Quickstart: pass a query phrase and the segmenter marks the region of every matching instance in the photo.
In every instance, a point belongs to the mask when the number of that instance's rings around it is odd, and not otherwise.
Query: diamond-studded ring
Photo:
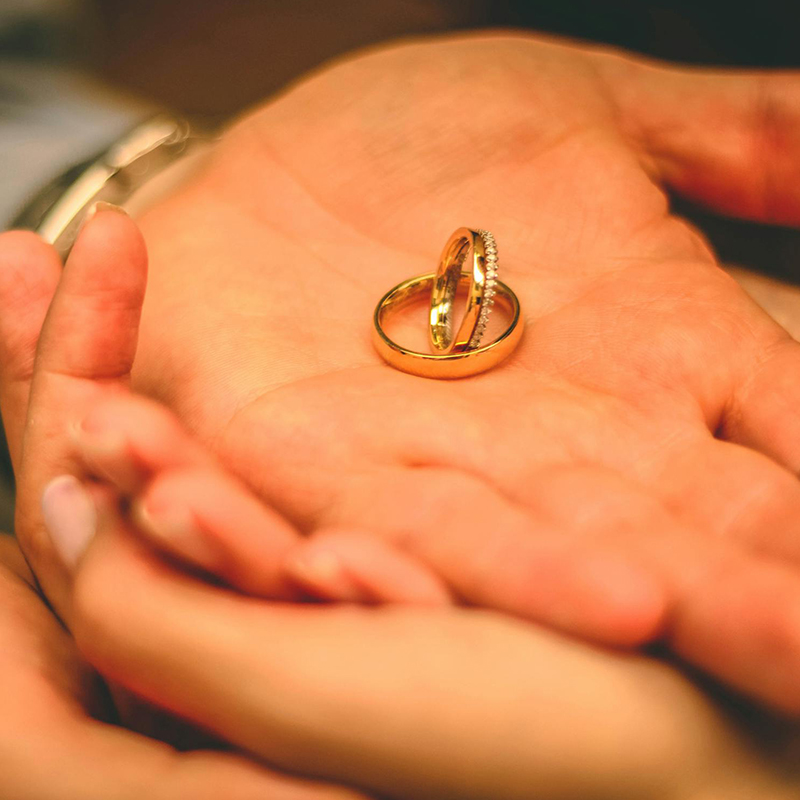
[[[494,237],[489,231],[481,229],[459,228],[449,238],[442,252],[431,293],[430,307],[430,341],[435,351],[446,354],[476,349],[480,344],[486,329],[496,293],[498,270],[497,246]],[[470,276],[464,311],[456,330],[454,316],[458,288],[463,282],[465,275]]]
[[[518,298],[512,290],[497,278],[497,247],[489,231],[460,228],[450,238],[444,250],[436,273],[412,278],[394,287],[380,299],[374,313],[373,342],[377,351],[386,362],[397,369],[423,377],[438,378],[459,378],[477,374],[492,368],[509,356],[521,339],[524,323]],[[391,314],[412,303],[419,302],[424,293],[430,297],[429,329],[433,352],[423,353],[400,346],[386,333],[385,324]],[[503,332],[488,344],[481,344],[495,300],[507,312],[508,324]],[[459,289],[465,289],[467,294],[466,309],[454,334],[453,311]]]

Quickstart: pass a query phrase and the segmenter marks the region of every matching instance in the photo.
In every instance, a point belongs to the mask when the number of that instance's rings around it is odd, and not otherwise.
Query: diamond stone
[[[488,319],[495,302],[498,262],[497,247],[493,234],[485,229],[479,229],[478,232],[483,240],[486,268],[484,279],[484,288],[480,312],[469,343],[469,348],[476,348],[480,346],[481,339],[488,325]]]

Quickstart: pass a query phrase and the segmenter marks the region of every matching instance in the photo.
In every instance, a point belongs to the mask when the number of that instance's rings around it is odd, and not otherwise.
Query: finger
[[[75,447],[85,473],[107,482],[131,503],[138,530],[152,545],[187,564],[212,574],[248,593],[271,598],[298,599],[298,591],[287,580],[282,566],[285,555],[299,540],[299,535],[288,523],[253,497],[252,493],[218,466],[208,452],[187,433],[174,415],[158,403],[134,395],[115,393],[100,398],[75,430]]]
[[[800,346],[787,336],[780,338],[771,348],[766,348],[761,360],[742,380],[731,399],[721,423],[720,433],[721,437],[758,450],[776,460],[796,475],[800,475]]]
[[[120,209],[112,206],[97,213],[83,229],[68,259],[48,317],[42,331],[38,355],[37,372],[79,379],[100,380],[128,379],[137,344],[139,321],[146,283],[147,257],[144,242],[135,223]]]
[[[632,656],[623,658],[483,612],[392,609],[317,608],[270,604],[234,596],[178,575],[127,540],[99,536],[77,573],[73,610],[77,640],[98,667],[141,694],[215,730],[225,738],[287,770],[312,773],[366,787],[385,796],[484,798],[542,796],[614,796],[623,783],[633,796],[649,796],[662,785],[674,788],[674,762],[679,757],[686,773],[707,778],[709,768],[731,761],[731,770],[752,769],[752,763],[722,731],[721,719],[691,683],[666,667]],[[611,733],[596,737],[597,725]],[[578,758],[582,770],[569,768]]]
[[[13,231],[0,234],[0,407],[11,459],[16,471],[18,470],[37,345],[44,320],[61,273],[61,262],[54,248],[32,233],[21,231]]]
[[[411,605],[438,606],[451,604],[452,599],[443,581],[428,567],[418,560],[370,534],[360,534],[348,531],[330,530],[317,533],[294,548],[287,556],[284,567],[287,576],[305,590],[318,598],[331,601],[366,603],[399,603]]]
[[[653,640],[661,634],[668,609],[667,590],[659,575],[615,542],[607,543],[600,537],[567,535],[573,528],[577,505],[571,488],[557,487],[548,472],[541,481],[541,492],[568,498],[555,521],[544,514],[532,514],[483,482],[460,471],[437,468],[375,470],[350,478],[347,495],[327,524],[368,530],[394,544],[438,574],[456,596],[465,603],[512,613],[584,638],[616,646],[633,646]],[[585,475],[574,477],[583,494],[580,508],[593,508],[605,502],[607,482],[597,481],[597,502],[585,498],[586,486],[594,485]],[[619,520],[620,511],[595,518]],[[616,505],[626,509],[627,496]],[[616,498],[620,491],[616,485],[611,495]]]
[[[800,596],[797,573],[781,564],[751,559],[733,558],[718,561],[698,580],[686,582],[674,613],[669,635],[670,645],[681,657],[725,683],[778,710],[796,717],[800,716],[800,692],[797,685],[797,675],[800,668]]]
[[[354,800],[361,794],[283,776],[232,753],[178,752],[162,743],[113,725],[104,724],[87,716],[88,710],[99,712],[95,699],[97,678],[79,655],[73,641],[25,579],[16,575],[12,558],[11,569],[6,569],[9,559],[4,557],[0,570],[0,666],[0,706],[4,710],[0,727],[0,764],[2,768],[2,795],[4,800],[128,800],[132,798],[217,800],[224,797],[234,800],[258,800],[275,797],[286,800]]]
[[[60,718],[50,722],[44,730],[31,733],[31,721],[26,722],[28,752],[36,756],[33,760],[24,756],[14,760],[4,772],[4,796],[10,800],[59,800],[72,797],[82,800],[127,800],[134,797],[146,797],[155,800],[172,800],[185,797],[194,800],[217,800],[221,797],[240,800],[366,800],[365,795],[347,789],[283,775],[236,755],[203,751],[177,752],[160,743],[117,727],[86,721],[75,723]]]
[[[721,212],[758,221],[795,225],[800,223],[800,74],[796,71],[737,71],[671,67],[656,62],[634,61],[605,55],[595,60],[617,104],[625,131],[641,148],[661,181],[674,190]]]
[[[737,688],[782,708],[800,712],[800,695],[793,676],[800,670],[800,626],[791,622],[800,607],[800,582],[794,569],[764,560],[736,541],[714,538],[674,517],[645,490],[605,469],[548,467],[531,484],[525,513],[464,475],[442,483],[442,476],[419,469],[365,479],[369,484],[354,487],[350,512],[371,530],[397,542],[436,571],[459,597],[470,603],[509,612],[577,636],[611,644],[636,644],[664,637],[675,641],[680,653]],[[718,626],[711,611],[729,615],[737,610],[746,597],[761,611],[747,621],[754,627]],[[402,498],[413,497],[417,521]],[[442,501],[442,497],[470,498],[470,503]],[[722,629],[730,639],[726,656]],[[762,659],[760,672],[753,671],[758,658]],[[780,649],[769,646],[780,638]],[[756,650],[747,650],[751,639]]]
[[[273,599],[298,599],[301,595],[285,574],[283,566],[287,554],[300,540],[299,534],[281,517],[264,506],[237,482],[219,470],[205,469],[182,469],[158,473],[135,501],[134,516],[138,527],[151,543],[181,560],[220,578],[230,585],[250,594]]]
[[[653,490],[676,515],[712,539],[742,543],[744,551],[767,554],[782,561],[800,565],[800,483],[796,476],[763,454],[739,445],[705,436],[698,440],[670,453],[651,483]]]
[[[792,714],[800,714],[800,694],[795,677],[800,666],[800,585],[796,567],[761,557],[753,552],[754,548],[731,539],[709,536],[707,531],[671,520],[645,492],[623,478],[593,470],[591,486],[582,470],[555,471],[549,481],[544,479],[537,485],[536,500],[540,512],[551,515],[580,542],[584,537],[615,548],[652,570],[667,588],[670,605],[664,637],[679,655],[739,690]],[[574,519],[583,515],[582,524],[575,526]],[[750,611],[743,616],[741,606],[748,605]],[[580,497],[580,515],[575,511]]]
[[[297,585],[321,599],[360,602],[404,602],[441,604],[450,598],[440,580],[415,560],[370,536],[330,531],[298,547],[299,535],[280,517],[263,506],[249,491],[217,467],[168,411],[154,402],[130,395],[112,395],[97,403],[78,428],[75,442],[87,472],[108,481],[124,495],[136,498],[133,507],[138,529],[158,548],[248,593],[269,598],[298,599]],[[337,575],[331,575],[332,559],[337,564]]]
[[[215,469],[215,461],[200,443],[187,433],[176,417],[164,406],[154,401],[132,394],[106,391],[98,394],[88,413],[82,408],[72,424],[74,444],[86,472],[111,484],[123,495],[132,496],[142,491],[148,482],[160,473],[178,469]]]
[[[125,214],[100,210],[83,229],[69,258],[51,305],[39,340],[30,397],[29,423],[26,429],[21,470],[17,490],[17,534],[24,551],[54,607],[60,610],[66,588],[66,576],[44,532],[39,504],[44,485],[56,475],[76,472],[73,444],[66,433],[70,426],[101,393],[125,387],[135,351],[139,318],[146,280],[146,255],[143,241],[135,224]]]

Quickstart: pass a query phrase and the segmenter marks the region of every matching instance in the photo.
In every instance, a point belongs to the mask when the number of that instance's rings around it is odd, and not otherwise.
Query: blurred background
[[[0,5],[0,52],[24,58],[52,57],[69,61],[119,88],[183,112],[223,118],[267,96],[293,78],[332,57],[352,49],[395,37],[491,26],[511,26],[558,33],[622,46],[667,59],[709,64],[783,66],[799,65],[796,22],[800,21],[800,4],[786,0],[765,0],[741,5],[719,0],[675,0],[661,3],[644,0],[311,0],[95,0],[1,0]]]
[[[621,0],[136,0],[0,0],[0,228],[8,226],[18,210],[41,186],[72,165],[96,154],[157,107],[188,114],[211,126],[264,99],[309,69],[352,49],[398,37],[489,27],[512,27],[553,33],[616,45],[672,61],[733,66],[799,67],[800,53],[797,43],[800,3],[774,0],[739,5],[719,0],[676,0],[672,2]],[[705,230],[723,258],[797,283],[798,232],[720,219],[682,204],[678,207]],[[0,486],[0,529],[10,530],[11,493],[9,481]]]

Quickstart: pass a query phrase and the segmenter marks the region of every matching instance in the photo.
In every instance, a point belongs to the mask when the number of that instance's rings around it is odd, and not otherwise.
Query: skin
[[[661,637],[683,657],[731,684],[790,712],[800,707],[800,593],[797,576],[800,488],[796,479],[798,346],[720,270],[698,232],[669,213],[664,184],[738,214],[791,223],[799,214],[792,143],[795,75],[728,75],[676,70],[522,35],[461,38],[400,46],[357,57],[312,78],[232,128],[197,179],[141,220],[153,263],[133,384],[171,406],[230,469],[303,534],[332,527],[372,534],[402,547],[439,574],[455,596],[609,643],[631,645]],[[382,365],[367,342],[371,305],[389,285],[425,270],[451,227],[473,219],[497,235],[503,273],[521,298],[530,323],[521,347],[503,367],[457,384],[414,378]],[[29,432],[37,463],[21,464],[19,537],[48,595],[61,610],[66,580],[43,529],[37,501],[61,454],[42,455],[60,428],[57,418]],[[62,393],[70,374],[43,378],[33,397]],[[132,352],[107,366],[109,379],[128,375]],[[24,414],[8,412],[13,427]]]
[[[0,762],[4,798],[11,800],[121,800],[145,796],[165,800],[220,797],[220,791],[237,800],[255,800],[266,797],[287,800],[365,800],[363,795],[282,776],[238,755],[202,750],[179,752],[165,744],[110,723],[108,700],[98,679],[77,650],[74,640],[62,627],[32,586],[32,577],[17,546],[12,538],[0,535],[0,674],[0,705],[3,709],[3,723],[0,735]]]
[[[652,659],[609,653],[492,612],[460,609],[438,610],[398,606],[305,608],[250,599],[174,573],[119,530],[104,529],[78,565],[71,617],[79,646],[92,663],[138,693],[208,727],[230,741],[286,770],[353,784],[383,797],[474,800],[543,798],[547,800],[628,798],[638,800],[789,798],[796,792],[796,782],[768,759],[701,692],[675,670]],[[134,603],[118,601],[120,588]]]
[[[120,263],[128,278],[144,274],[139,237],[133,222],[117,214],[101,214],[84,231],[56,291],[38,346],[33,383],[70,365],[77,375],[48,406],[31,399],[32,416],[39,421],[62,414],[76,433],[62,439],[62,456],[95,477],[83,492],[96,509],[79,548],[73,535],[81,506],[54,504],[53,482],[43,498],[53,542],[71,579],[65,615],[81,653],[108,678],[287,771],[359,786],[382,797],[478,800],[513,798],[615,800],[782,799],[793,795],[793,781],[720,709],[677,670],[653,659],[595,648],[496,613],[450,608],[311,606],[257,600],[235,591],[251,591],[254,570],[230,568],[220,574],[232,587],[223,590],[181,573],[144,546],[126,515],[139,490],[147,497],[163,489],[175,505],[175,482],[203,480],[212,493],[244,491],[164,409],[132,394],[102,369],[135,344],[135,329],[109,327],[109,309],[132,308],[141,297],[136,280],[127,280],[127,303],[119,290]],[[73,771],[57,762],[58,788],[74,784],[76,796],[125,796],[127,770],[163,798],[244,793],[241,775],[211,770],[214,756],[196,752],[164,759],[188,765],[174,772],[153,771],[139,753],[124,747],[99,788],[96,770]],[[18,628],[28,640],[41,626],[41,647],[60,643],[74,670],[83,675],[71,641],[29,588],[25,595],[35,614],[22,615]],[[257,787],[258,797],[354,797],[358,795],[267,774],[277,785]],[[278,551],[292,531],[273,511],[259,507],[260,542],[255,559],[272,543]],[[78,739],[85,757],[105,756],[103,734],[127,735],[84,718],[82,706],[75,723],[100,732],[94,739]],[[48,759],[62,752],[52,741],[64,728],[63,718],[49,711],[46,692],[41,717],[49,722],[41,746]],[[28,798],[27,762],[21,762],[4,788]],[[38,706],[28,690],[12,694],[30,729],[29,703]],[[0,619],[16,622],[17,603],[6,603]],[[119,348],[93,346],[102,335],[113,335]],[[109,241],[117,248],[111,269],[102,256]],[[247,776],[247,761],[218,755],[233,762]],[[104,430],[106,450],[97,447],[97,431]],[[48,262],[29,263],[29,277]],[[63,681],[71,672],[62,668],[51,673]],[[190,779],[202,782],[200,795]]]
[[[558,580],[536,593],[543,548],[551,556],[555,530],[581,554],[598,542],[645,566],[668,596],[668,639],[686,658],[788,710],[796,707],[793,680],[797,660],[796,591],[793,561],[795,346],[724,277],[696,233],[667,213],[660,182],[739,215],[793,223],[798,216],[792,152],[794,76],[725,76],[680,72],[517,36],[405,47],[365,57],[320,76],[237,127],[217,149],[215,160],[193,185],[142,221],[154,265],[135,377],[137,385],[174,406],[197,434],[297,527],[307,531],[335,523],[401,540],[413,554],[440,571],[458,595],[568,628],[578,626],[586,595],[560,596],[559,620],[547,615]],[[394,374],[377,362],[361,332],[375,298],[395,281],[427,269],[442,232],[421,233],[475,216],[498,235],[504,272],[538,326],[506,369],[450,387]],[[68,608],[68,581],[38,518],[38,498],[48,477],[77,466],[62,450],[46,444],[63,436],[63,416],[29,425],[20,501],[21,539],[41,581],[60,610]],[[5,360],[4,409],[19,469],[30,364]],[[583,635],[630,641],[662,632],[659,594],[645,622],[600,615]],[[63,363],[53,370],[45,362],[36,392],[40,409],[54,410],[56,396],[81,382]],[[444,502],[462,487],[496,501],[482,525],[472,527]],[[437,543],[408,510],[424,514],[435,506],[456,523]],[[468,114],[455,78],[468,79],[494,113]],[[450,420],[429,414],[446,390],[460,399]],[[499,407],[514,437],[501,437],[483,413]],[[300,313],[304,319],[293,339],[304,346],[281,359],[287,332]],[[371,265],[351,283],[341,278],[342,263]],[[388,483],[415,497],[413,505],[377,491]],[[500,69],[476,71],[476,46]],[[126,376],[130,352],[102,377]],[[280,285],[269,307],[253,299]],[[524,520],[516,528],[503,513],[509,507]],[[432,126],[445,107],[450,127]],[[381,471],[377,487],[358,479]],[[582,506],[594,511],[576,522],[574,511]],[[719,623],[737,614],[735,630]],[[484,534],[497,524],[501,540]]]

